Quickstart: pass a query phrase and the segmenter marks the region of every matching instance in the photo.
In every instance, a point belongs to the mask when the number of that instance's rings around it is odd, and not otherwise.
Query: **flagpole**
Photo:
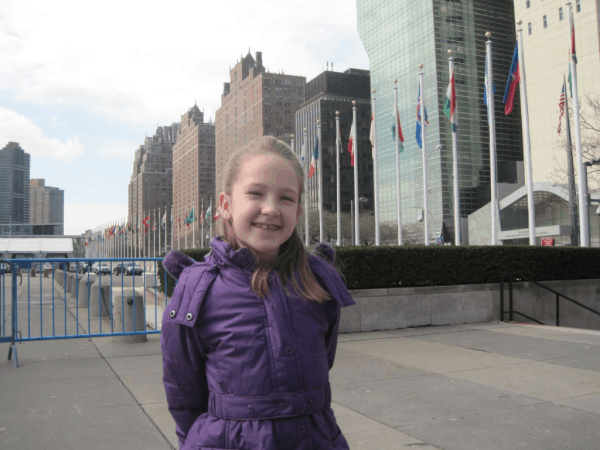
[[[401,200],[401,186],[400,163],[400,159],[399,155],[400,151],[400,131],[398,126],[399,122],[399,112],[397,106],[397,79],[394,79],[394,127],[397,128],[395,132],[396,168],[397,196],[397,211],[398,233],[398,245],[403,245]]]
[[[355,224],[354,223],[355,231],[355,245],[360,245],[360,237],[359,214],[359,205],[358,182],[358,154],[357,149],[358,145],[357,138],[357,130],[358,126],[356,122],[357,116],[356,101],[352,100],[353,108],[353,123],[355,124],[354,131],[353,141],[354,165],[354,206],[355,210],[354,214]]]
[[[335,150],[336,156],[336,210],[337,216],[336,220],[337,230],[337,236],[336,245],[341,247],[341,202],[340,179],[340,161],[341,141],[339,117],[339,111],[335,111],[336,117],[336,146]]]
[[[531,151],[529,123],[528,108],[526,88],[526,82],[522,36],[521,19],[516,23],[519,27],[518,32],[518,52],[519,66],[521,105],[522,109],[521,113],[524,133],[525,158],[527,181],[528,212],[529,220],[529,245],[536,245],[535,216],[535,209],[532,173]]]
[[[187,218],[186,216],[185,224],[186,226],[184,236],[184,245],[185,249],[188,249],[187,242],[188,229],[188,225],[189,213]]]
[[[321,123],[320,119],[317,119],[317,160],[318,182],[318,199],[319,221],[319,242],[322,243],[324,238],[323,217],[323,190],[322,167],[322,156],[321,133]]]
[[[156,208],[154,208],[153,211],[153,236],[153,257],[156,257]]]
[[[161,210],[160,206],[158,209],[159,222],[159,226],[158,231],[159,231],[158,235],[159,239],[159,246],[158,244],[159,250],[159,254],[161,254],[161,234],[162,222],[162,218],[160,214]],[[166,220],[165,222],[165,228],[166,226]],[[166,211],[165,209],[165,213],[166,215]]]
[[[192,248],[195,248],[195,225],[195,208],[196,204],[195,193],[194,194],[194,198],[193,202],[194,204],[192,210]]]
[[[213,237],[213,212],[212,201],[212,197],[209,197],[210,218],[210,241],[208,242],[212,241]]]
[[[309,159],[306,153],[307,137],[307,129],[305,126],[304,130],[304,135],[305,157],[304,165],[305,173],[305,190],[306,194],[304,197],[304,208],[305,230],[305,244],[307,247],[310,243],[309,222],[309,193],[308,166],[308,161]]]
[[[177,222],[177,228],[178,240],[178,244],[177,249],[180,250],[180,236],[181,232],[180,213],[180,205],[178,205]]]
[[[587,181],[585,178],[586,170],[583,165],[582,156],[582,147],[580,131],[580,117],[578,95],[577,72],[577,66],[575,62],[576,57],[573,53],[574,41],[573,16],[572,3],[568,1],[569,33],[569,62],[571,70],[572,84],[573,109],[575,133],[576,161],[576,166],[578,178],[578,199],[580,238],[582,247],[590,247],[589,224],[589,211],[587,203]]]
[[[373,166],[374,192],[375,225],[375,245],[380,246],[380,238],[379,205],[378,175],[377,146],[377,138],[376,115],[376,89],[372,89],[373,97],[372,104],[373,126],[373,140],[372,144],[373,146],[372,150]]]
[[[202,197],[201,202],[201,214],[200,218],[201,224],[201,248],[204,248],[204,226],[205,216],[203,199]]]
[[[453,176],[454,216],[455,238],[455,246],[461,246],[460,206],[459,197],[459,184],[457,142],[456,117],[454,117],[457,113],[456,108],[454,111],[454,115],[451,114],[452,144],[453,156]],[[454,104],[456,95],[454,77],[454,64],[453,51],[448,49],[449,59],[449,68],[451,91],[451,109],[453,102]]]
[[[572,230],[571,239],[571,246],[578,246],[578,238],[577,209],[575,200],[576,196],[576,192],[574,176],[574,170],[572,148],[572,142],[570,124],[570,118],[568,104],[568,97],[566,87],[566,79],[563,74],[563,85],[565,96],[565,113],[566,129],[568,176],[568,183],[570,214]]]
[[[496,148],[494,92],[492,57],[492,49],[491,34],[488,30],[485,34],[488,40],[486,42],[486,64],[488,81],[486,87],[487,110],[489,131],[490,147],[490,162],[491,196],[491,245],[498,245],[497,230],[498,217],[497,188]]]
[[[428,217],[429,213],[428,208],[428,197],[427,180],[428,176],[427,163],[427,151],[426,140],[425,123],[424,86],[424,79],[423,64],[419,64],[419,69],[421,70],[419,74],[420,92],[420,114],[421,132],[422,150],[423,172],[423,181],[424,193],[423,197],[424,203],[424,235],[425,245],[429,246],[429,221]]]

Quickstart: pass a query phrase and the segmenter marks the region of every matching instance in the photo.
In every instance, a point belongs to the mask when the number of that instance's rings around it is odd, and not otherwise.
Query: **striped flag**
[[[354,136],[356,127],[354,119],[353,120],[351,127],[349,140],[348,149],[349,154],[350,152],[351,158],[351,166],[354,167],[355,162],[355,158],[356,144],[354,141]]]
[[[422,132],[422,122],[420,106],[421,102],[421,96],[420,85],[419,87],[417,105],[417,118],[415,138],[419,148],[422,148],[422,140],[421,136]],[[424,125],[428,125],[428,119],[426,107],[424,107],[424,115],[423,119]]]
[[[571,14],[571,44],[570,55],[576,65],[577,63],[576,51],[575,44],[575,38],[574,19],[573,14]]]
[[[505,115],[509,115],[513,110],[513,105],[516,89],[517,86],[520,80],[520,75],[518,57],[518,43],[515,48],[511,65],[503,102],[505,105]]]
[[[318,136],[315,141],[315,146],[313,151],[311,163],[310,165],[308,177],[311,178],[314,174],[316,170],[317,162],[319,156],[318,153],[318,146],[319,142],[318,141]]]
[[[452,132],[456,132],[457,128],[457,121],[456,100],[455,79],[453,71],[449,85],[448,85],[443,111],[450,121],[452,126]]]
[[[566,85],[564,81],[563,80],[563,85],[560,96],[559,103],[559,122],[557,130],[557,132],[560,136],[561,130],[561,120],[565,113],[566,93]]]
[[[394,123],[391,128],[393,140],[396,141],[397,138],[399,141],[398,152],[401,153],[404,149],[403,145],[404,139],[400,121],[400,117],[397,105],[396,103],[394,106],[394,114],[395,118]]]

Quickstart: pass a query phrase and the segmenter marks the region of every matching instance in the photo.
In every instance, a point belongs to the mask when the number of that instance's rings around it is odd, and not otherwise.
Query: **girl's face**
[[[230,196],[223,192],[220,196],[220,208],[223,219],[231,221],[233,230],[240,246],[248,248],[260,262],[270,262],[275,260],[279,253],[279,247],[292,235],[302,210],[299,201],[300,190],[299,181],[291,164],[279,155],[270,153],[262,155],[242,157],[241,167]]]

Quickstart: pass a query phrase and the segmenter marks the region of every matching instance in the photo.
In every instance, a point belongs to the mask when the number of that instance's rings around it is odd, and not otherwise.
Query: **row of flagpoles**
[[[143,211],[138,217],[128,220],[124,218],[102,224],[86,234],[86,257],[115,258],[128,258],[157,257],[172,249],[188,248],[187,240],[191,230],[191,246],[202,248],[209,243],[213,236],[213,222],[219,218],[218,209],[212,207],[212,197],[205,212],[204,201],[201,199],[201,213],[199,220],[195,211],[196,205],[192,205],[189,209],[174,205],[149,211]],[[206,222],[209,241],[205,241],[204,228]],[[200,239],[196,239],[196,229],[198,229]]]
[[[521,21],[518,21],[518,35],[503,100],[506,116],[512,112],[517,85],[520,89],[521,109],[528,207],[529,245],[536,245],[535,222],[535,207],[533,189],[530,137]],[[569,77],[572,87],[578,181],[579,227],[581,231],[581,246],[589,247],[588,212],[585,199],[587,185],[582,160],[577,83],[574,25],[572,5],[568,2],[569,24]],[[487,107],[490,141],[491,209],[491,245],[498,245],[499,206],[497,192],[496,143],[494,97],[496,90],[493,80],[491,33],[487,32],[484,85],[484,102]],[[458,115],[452,50],[448,50],[450,80],[444,104],[444,112],[450,121],[452,133],[453,179],[455,246],[461,244],[457,132],[458,124]],[[423,196],[424,245],[429,245],[429,207],[427,182],[428,178],[427,163],[428,156],[426,127],[429,123],[424,101],[423,68],[421,63],[416,111],[416,143],[422,150],[423,181],[424,185]],[[307,129],[305,127],[299,156],[307,172],[305,183],[317,173],[318,180],[319,242],[324,240],[322,213],[323,209],[321,156],[321,124],[317,119],[317,136],[309,165],[306,156]],[[398,238],[398,245],[403,245],[401,207],[400,157],[404,140],[398,108],[397,87],[394,86],[392,137],[395,142]],[[377,129],[376,90],[373,90],[370,140],[372,145],[375,222],[375,245],[380,245],[380,232],[378,186]],[[354,245],[360,245],[358,176],[358,166],[355,162],[357,150],[356,102],[353,101],[353,117],[348,146],[351,165],[354,169]],[[343,152],[339,124],[339,112],[336,112],[336,168],[337,226],[337,245],[341,245],[340,176],[340,165],[339,154]],[[308,196],[305,196],[305,244],[310,245],[309,228],[309,211]],[[564,112],[565,84],[560,103],[561,119]],[[295,142],[292,134],[292,150]]]

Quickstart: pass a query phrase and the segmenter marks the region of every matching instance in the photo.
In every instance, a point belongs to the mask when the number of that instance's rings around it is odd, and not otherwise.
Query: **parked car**
[[[42,270],[48,269],[53,270],[53,263],[43,263],[42,266]]]
[[[140,275],[144,273],[144,267],[140,265],[136,264],[134,265],[130,265],[127,269],[126,275],[131,275],[133,276],[135,271],[135,275]]]
[[[127,270],[134,265],[130,262],[119,262],[114,265],[113,266],[113,273],[116,275],[127,274],[131,271]]]
[[[82,273],[86,273],[89,271],[93,271],[93,263],[90,261],[80,261],[79,264],[79,272]]]
[[[97,275],[101,273],[104,274],[110,274],[110,268],[108,264],[106,263],[101,263],[93,269],[94,271]]]
[[[10,273],[12,269],[10,264],[8,263],[0,263],[0,274]]]

